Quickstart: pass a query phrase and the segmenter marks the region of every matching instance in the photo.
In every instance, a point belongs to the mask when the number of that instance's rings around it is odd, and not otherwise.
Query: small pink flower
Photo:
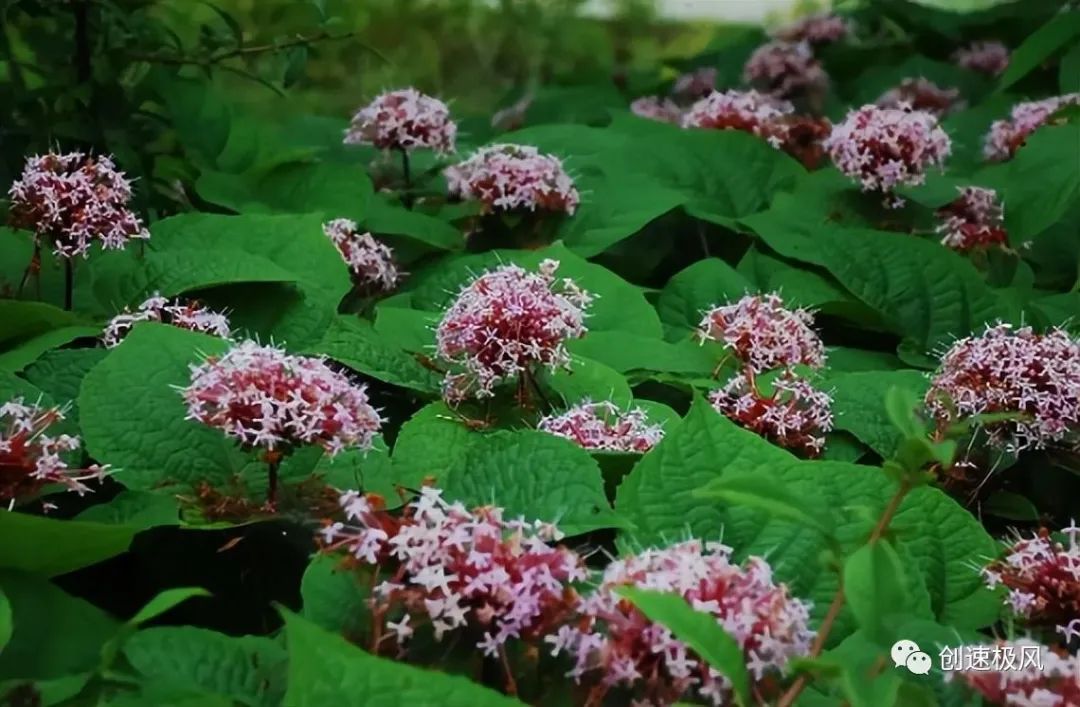
[[[203,363],[191,366],[191,383],[181,391],[188,408],[187,417],[217,428],[247,446],[273,450],[306,444],[318,444],[333,455],[347,448],[369,449],[382,421],[368,400],[364,386],[355,385],[320,359],[288,355],[281,349],[246,341],[234,345],[225,355],[208,357]]]
[[[667,123],[676,124],[680,123],[683,114],[681,108],[671,99],[654,96],[644,96],[633,101],[630,106],[631,112],[640,117]]]
[[[64,434],[47,435],[50,427],[64,419],[64,410],[56,407],[43,408],[38,404],[26,404],[21,396],[0,405],[0,501],[10,508],[18,501],[34,495],[50,484],[59,484],[80,495],[92,491],[85,481],[102,479],[108,472],[108,467],[95,465],[82,469],[70,468],[62,457],[65,453],[77,451],[81,444],[79,438]]]
[[[908,108],[929,113],[939,118],[963,106],[958,88],[945,89],[922,77],[903,79],[899,85],[886,92],[875,103],[881,108],[902,109]]]
[[[540,211],[563,212],[569,215],[574,213],[580,200],[579,193],[557,157],[540,153],[535,147],[507,144],[494,144],[480,149],[466,160],[445,170],[449,193],[453,197],[481,202],[488,211]]]
[[[750,557],[741,566],[731,561],[731,549],[711,542],[703,548],[701,541],[693,540],[659,550],[650,549],[627,559],[613,561],[605,570],[599,588],[580,602],[578,618],[544,640],[552,645],[552,654],[568,653],[576,662],[570,674],[578,681],[595,672],[599,690],[623,688],[640,701],[634,704],[665,705],[696,697],[714,705],[730,704],[732,683],[662,625],[653,622],[617,593],[623,587],[638,587],[681,595],[697,610],[708,614],[735,639],[744,652],[755,690],[765,695],[775,690],[775,677],[783,672],[790,659],[808,654],[814,633],[808,626],[809,604],[790,596],[786,586],[773,583],[771,566],[762,558]],[[617,703],[630,704],[629,698]]]
[[[928,167],[942,165],[951,151],[950,139],[931,114],[921,111],[884,108],[867,105],[848,113],[844,121],[836,125],[824,143],[825,149],[840,171],[859,182],[863,191],[878,191],[889,195],[897,186],[922,184]],[[893,206],[899,205],[897,199],[890,199],[888,203]]]
[[[395,149],[408,151],[420,148],[429,148],[440,153],[454,152],[457,129],[456,124],[450,119],[448,106],[441,101],[411,88],[382,93],[369,104],[355,113],[344,139],[345,144],[370,144],[379,149]]]
[[[9,194],[11,201],[9,219],[13,226],[34,231],[37,242],[45,241],[51,244],[56,255],[67,259],[80,255],[86,257],[93,242],[98,241],[104,249],[123,249],[130,239],[146,239],[150,236],[138,216],[127,207],[132,195],[130,184],[108,156],[92,157],[80,152],[54,153],[27,158],[22,176],[10,187]]]
[[[376,621],[382,621],[400,646],[423,624],[430,625],[437,641],[447,632],[468,626],[479,639],[477,647],[487,655],[497,655],[510,639],[533,640],[552,630],[566,618],[577,599],[570,585],[586,578],[583,559],[569,549],[547,545],[563,537],[555,527],[546,523],[504,519],[504,509],[490,506],[468,510],[460,503],[447,503],[437,489],[425,487],[400,517],[386,513],[381,497],[348,491],[339,498],[346,521],[329,524],[321,532],[324,552],[346,550],[357,563],[377,566],[385,580],[375,587],[372,600]],[[401,615],[396,622],[390,615]]]
[[[981,572],[991,589],[1002,585],[1010,590],[1005,601],[1015,615],[1031,626],[1058,627],[1059,632],[1065,630],[1073,619],[1080,616],[1080,549],[1075,541],[1078,530],[1074,525],[1065,531],[1069,537],[1067,546],[1053,539],[1048,529],[1042,528],[1030,539],[1018,535],[1003,557],[987,565]]]
[[[743,74],[744,81],[759,89],[779,97],[788,98],[799,94],[816,92],[828,85],[828,78],[822,66],[814,56],[808,42],[770,41],[755,50],[746,63]]]
[[[775,368],[802,365],[820,369],[825,363],[824,343],[813,329],[813,316],[808,310],[786,308],[778,292],[761,295],[746,295],[735,303],[717,306],[707,312],[698,327],[698,337],[703,341],[716,341],[725,344],[736,358],[759,372]]]
[[[593,402],[586,400],[556,416],[547,416],[539,421],[538,429],[569,440],[587,450],[645,453],[663,439],[664,431],[660,425],[649,425],[646,413],[639,408],[623,412],[611,401]]]
[[[979,187],[959,187],[960,197],[937,211],[940,222],[936,230],[942,237],[941,243],[950,248],[963,252],[997,247],[1008,248],[1008,240],[1003,218],[1003,209],[995,190]]]
[[[212,335],[228,339],[231,335],[230,325],[226,315],[203,307],[194,302],[186,304],[177,299],[171,300],[156,294],[140,304],[135,312],[126,309],[109,321],[102,335],[104,345],[108,348],[116,347],[127,335],[135,324],[142,322],[159,322],[180,328]]]
[[[992,161],[1002,161],[1011,158],[1035,130],[1049,121],[1056,112],[1067,106],[1080,104],[1080,93],[1073,93],[1036,101],[1020,103],[1012,108],[1010,119],[994,121],[986,137],[983,151],[986,158]]]
[[[323,225],[324,234],[334,243],[350,270],[357,283],[377,291],[391,291],[402,276],[395,263],[392,249],[377,240],[368,232],[361,233],[356,223],[351,220],[342,218],[331,220]]]
[[[745,371],[731,379],[725,387],[710,393],[709,400],[716,410],[741,426],[776,444],[810,458],[819,456],[825,445],[825,436],[832,428],[831,395],[815,388],[807,381],[787,371],[772,382],[772,392],[767,394],[760,390],[751,371]]]
[[[587,332],[583,319],[593,298],[567,277],[557,284],[554,275],[559,261],[545,260],[540,265],[539,273],[530,273],[512,263],[484,273],[465,286],[445,313],[436,330],[437,354],[442,360],[462,368],[463,373],[449,373],[444,382],[444,397],[455,403],[473,394],[477,397],[491,397],[495,385],[529,371],[534,366],[545,366],[552,370],[569,366],[570,357],[564,345],[567,340],[581,337]]]
[[[1076,678],[1079,669],[1076,656],[1064,656],[1048,647],[1027,638],[1011,641],[1002,641],[983,646],[964,646],[958,649],[962,655],[982,654],[990,659],[988,668],[944,672],[946,681],[961,679],[984,698],[988,705],[1044,707],[1073,707],[1080,704],[1080,682]]]
[[[718,70],[714,67],[701,67],[693,71],[680,75],[674,84],[670,92],[676,97],[687,100],[695,100],[707,95],[715,90],[718,74]]]
[[[1035,334],[1030,327],[1015,329],[1006,323],[987,328],[983,334],[958,340],[944,355],[925,398],[928,410],[941,425],[948,426],[982,414],[1013,413],[1023,416],[1019,419],[993,422],[982,425],[992,444],[1016,452],[1029,448],[1041,449],[1049,444],[1064,441],[1075,435],[1080,424],[1080,343],[1062,330],[1054,329],[1045,334]]]
[[[842,17],[828,13],[816,13],[802,18],[790,24],[781,27],[773,31],[770,35],[775,39],[790,42],[798,42],[805,41],[814,46],[833,43],[845,38],[852,31],[849,23]]]
[[[994,41],[976,41],[963,48],[957,50],[952,56],[953,61],[959,66],[994,77],[998,76],[1004,72],[1008,66],[1010,58],[1010,53],[1008,48],[1000,42]]]

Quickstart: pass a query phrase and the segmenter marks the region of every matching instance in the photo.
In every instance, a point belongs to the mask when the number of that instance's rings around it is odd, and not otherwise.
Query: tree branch
[[[294,39],[281,43],[273,43],[234,48],[206,56],[200,57],[177,55],[131,53],[127,55],[130,59],[152,63],[181,66],[190,65],[194,66],[209,67],[231,59],[240,57],[281,51],[300,46],[304,46],[323,41],[335,41],[347,39],[355,36],[352,32],[334,35],[324,31],[310,36],[299,35]],[[368,48],[372,52],[378,54],[374,49]]]

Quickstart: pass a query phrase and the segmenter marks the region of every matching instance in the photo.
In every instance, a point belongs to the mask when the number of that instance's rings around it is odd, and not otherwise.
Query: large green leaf
[[[203,171],[196,184],[200,196],[213,203],[230,208],[239,213],[302,213],[323,212],[330,218],[349,218],[361,220],[374,197],[374,189],[363,165],[307,161],[282,164],[255,178],[246,178],[220,172]]]
[[[502,264],[516,264],[535,273],[541,261],[550,258],[561,262],[556,274],[557,278],[571,278],[580,286],[597,297],[588,311],[586,323],[590,331],[618,330],[658,338],[661,330],[659,318],[640,290],[604,267],[591,263],[572,253],[561,242],[544,249],[533,251],[500,250],[477,254],[449,256],[417,271],[407,284],[414,306],[427,310],[441,310],[448,306],[461,288],[482,272]]]
[[[705,311],[711,307],[735,301],[756,289],[750,280],[719,258],[708,258],[697,262],[674,275],[662,289],[656,306],[661,319],[670,332],[669,338],[676,339],[684,338],[688,332],[695,330],[701,321]]]
[[[1060,49],[1068,44],[1080,34],[1080,12],[1066,11],[1055,16],[1033,33],[1018,47],[1011,54],[1008,67],[999,80],[998,90],[1004,90],[1035,70],[1047,59]]]
[[[362,582],[360,572],[342,562],[341,558],[329,555],[317,555],[305,570],[301,583],[301,595],[303,603],[302,615],[308,620],[326,630],[354,639],[360,638],[370,625],[371,608],[368,602],[370,585]]]
[[[272,639],[256,636],[233,637],[205,629],[185,626],[149,628],[139,631],[126,640],[122,650],[125,659],[141,678],[157,685],[186,690],[201,694],[223,696],[245,705],[279,705],[285,690],[285,669],[287,658],[284,648]]]
[[[287,689],[284,700],[285,707],[395,707],[401,705],[452,707],[490,707],[515,705],[519,703],[473,683],[464,678],[418,668],[402,663],[377,657],[349,644],[345,640],[290,612],[282,611],[285,620],[289,659]]]
[[[1080,160],[1062,159],[1063,155],[1075,155],[1080,146],[1080,123],[1040,128],[1029,137],[1023,146],[1004,168],[998,168],[1004,173],[994,181],[1002,186],[1002,198],[1005,205],[1005,219],[1009,237],[1013,244],[1020,245],[1057,223],[1075,206],[1080,198]]]
[[[79,398],[84,441],[93,458],[118,467],[117,479],[130,488],[146,490],[161,486],[188,485],[204,479],[221,482],[239,473],[250,458],[220,431],[186,418],[186,409],[178,388],[190,382],[190,365],[198,363],[205,355],[222,353],[228,346],[223,340],[164,325],[151,323],[137,325],[120,345],[86,375]]]
[[[471,506],[494,504],[505,508],[508,517],[524,516],[528,519],[555,522],[568,536],[618,525],[605,496],[603,478],[596,462],[588,453],[567,440],[536,430],[502,431],[480,436],[469,445],[462,459],[451,467],[443,487],[447,499],[460,500]]]
[[[836,429],[847,431],[869,446],[883,458],[888,459],[894,455],[902,439],[900,431],[890,422],[885,409],[885,393],[894,385],[908,390],[921,399],[930,383],[925,374],[919,371],[907,370],[850,372],[829,375],[823,384],[823,388],[829,389],[833,397],[832,409]]]
[[[0,370],[19,371],[31,364],[44,354],[58,348],[66,345],[78,339],[96,336],[100,331],[100,327],[80,325],[60,328],[36,336],[20,343],[10,350],[0,354]]]
[[[710,375],[717,363],[715,350],[689,338],[672,343],[660,339],[640,336],[619,331],[592,332],[581,339],[568,342],[567,348],[573,353],[601,362],[621,373],[637,371],[694,374],[704,376]]]
[[[421,364],[416,355],[398,346],[392,337],[381,335],[371,323],[355,316],[337,315],[331,322],[321,341],[310,347],[308,352],[326,355],[359,372],[390,384],[401,386],[423,393],[435,393],[441,389],[441,375]]]
[[[558,406],[560,402],[568,406],[587,400],[595,401],[609,400],[621,407],[628,406],[633,397],[629,384],[623,375],[603,363],[580,356],[573,356],[569,369],[559,369],[554,372],[544,369],[538,377],[540,384],[556,393],[561,400],[552,402]]]
[[[864,543],[871,529],[865,518],[878,516],[896,490],[882,470],[847,463],[799,460],[717,414],[708,404],[699,399],[683,422],[641,460],[618,489],[616,511],[635,528],[627,539],[632,544],[665,543],[689,534],[702,539],[721,539],[741,556],[756,554],[768,557],[779,579],[788,583],[795,595],[814,601],[814,617],[820,621],[837,588],[837,577],[819,560],[830,548],[820,533],[809,533],[800,525],[755,508],[721,504],[697,497],[698,490],[729,473],[752,474],[757,468],[777,478],[787,494],[801,498],[806,506],[831,509],[835,518],[835,535],[841,547],[850,551]],[[995,617],[982,606],[974,611],[958,610],[987,592],[976,570],[971,567],[971,558],[992,556],[995,544],[976,519],[935,488],[920,488],[908,495],[893,522],[901,557],[912,569],[910,591],[937,616],[962,616],[966,626],[991,624]],[[851,616],[845,611],[837,623],[834,641],[852,630]]]
[[[261,312],[270,319],[269,332],[274,338],[297,348],[317,340],[332,319],[342,298],[351,288],[350,276],[341,255],[322,231],[322,218],[318,215],[258,215],[229,216],[205,214],[186,214],[169,218],[154,224],[150,244],[158,252],[203,250],[205,260],[233,258],[244,254],[271,261],[290,274],[302,295],[284,307],[276,304],[273,311]],[[252,296],[228,303],[240,315],[244,307],[259,307],[265,304]]]
[[[10,603],[13,618],[11,639],[0,655],[0,681],[12,679],[31,680],[48,680],[98,668],[102,646],[116,634],[121,624],[85,600],[71,596],[46,579],[39,576],[4,570],[0,572],[0,586]],[[28,538],[19,544],[37,542]],[[5,532],[4,538],[14,537]]]
[[[886,540],[865,544],[848,557],[844,566],[844,581],[845,599],[860,629],[869,635],[886,640],[886,625],[890,617],[897,615],[918,615],[921,609],[906,590],[910,583],[905,566],[899,554]]]
[[[601,253],[616,243],[635,234],[654,220],[683,204],[687,199],[682,192],[660,184],[645,176],[629,173],[599,175],[589,174],[574,180],[582,196],[582,201],[575,215],[564,222],[558,233],[569,249],[583,257],[592,257]]]
[[[470,446],[483,436],[469,429],[459,415],[440,401],[429,404],[417,412],[402,426],[394,446],[391,460],[394,478],[408,488],[418,488],[427,477],[433,478],[437,485],[443,485],[453,469],[464,462]]]
[[[127,551],[136,531],[135,527],[94,522],[68,521],[7,511],[0,511],[0,534],[5,540],[0,546],[0,569],[18,570],[48,576],[64,574],[96,563]]]
[[[48,352],[23,371],[23,377],[46,393],[54,400],[62,404],[71,402],[71,407],[66,415],[77,424],[79,417],[77,401],[82,382],[87,373],[107,355],[107,350],[99,348],[92,349],[62,349]]]

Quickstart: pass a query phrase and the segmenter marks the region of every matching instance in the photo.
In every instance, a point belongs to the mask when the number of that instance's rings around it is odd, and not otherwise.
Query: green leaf
[[[1080,92],[1080,43],[1077,43],[1062,57],[1059,68],[1059,88],[1061,94],[1066,94]]]
[[[628,599],[651,620],[665,626],[680,640],[690,646],[709,666],[723,674],[732,683],[737,705],[750,705],[750,677],[747,670],[743,651],[736,640],[728,633],[711,614],[694,610],[680,595],[628,587],[617,590],[620,595]]]
[[[190,365],[198,363],[207,355],[223,353],[228,344],[221,339],[155,323],[138,324],[120,345],[86,375],[79,398],[84,444],[94,458],[120,470],[114,477],[132,489],[147,490],[178,485],[189,486],[202,480],[224,481],[239,473],[251,458],[220,431],[186,418],[186,409],[178,389],[190,382]]]
[[[1015,245],[1020,245],[1057,223],[1075,206],[1080,198],[1080,164],[1073,160],[1061,159],[1062,154],[1074,154],[1080,142],[1080,124],[1041,127],[1029,136],[1024,145],[1003,168],[1004,174],[1001,178],[1002,198],[1005,205],[1005,221],[1010,240]]]
[[[73,326],[55,329],[22,342],[12,349],[0,354],[0,369],[15,372],[19,371],[31,364],[44,354],[52,350],[66,345],[77,339],[97,336],[100,332],[100,328],[93,326]]]
[[[903,562],[897,552],[887,541],[881,540],[864,545],[854,552],[845,563],[843,572],[845,597],[859,627],[880,641],[886,641],[892,638],[887,632],[886,623],[890,617],[907,614],[918,615],[920,609],[906,589],[910,585]]]
[[[696,496],[707,499],[717,499],[727,504],[760,509],[775,517],[788,520],[815,530],[828,537],[832,536],[832,518],[825,509],[819,509],[808,504],[802,499],[787,490],[780,481],[766,472],[759,472],[752,475],[742,475],[728,474],[696,491]]]
[[[618,489],[616,511],[633,529],[622,537],[623,546],[639,547],[665,543],[688,535],[705,540],[721,540],[734,548],[736,556],[767,555],[779,581],[787,582],[793,594],[814,601],[813,617],[820,621],[838,587],[836,575],[819,559],[830,551],[823,535],[806,532],[804,527],[756,509],[710,503],[696,497],[697,490],[730,473],[751,474],[759,471],[773,475],[786,492],[801,499],[804,507],[829,508],[840,547],[850,553],[865,543],[869,530],[865,516],[877,517],[896,491],[892,482],[880,470],[843,462],[803,461],[730,422],[699,398],[681,423],[640,460]],[[892,524],[898,552],[909,568],[910,593],[927,603],[935,616],[958,615],[967,626],[983,626],[996,620],[975,597],[989,593],[970,563],[972,557],[993,557],[997,545],[973,516],[938,490],[922,486],[906,496]],[[852,617],[843,611],[835,628],[837,641],[852,630]],[[960,613],[956,609],[970,601],[976,609]]]
[[[8,299],[0,299],[0,321],[4,321],[4,327],[0,332],[0,344],[7,348],[14,342],[32,338],[50,331],[78,325],[80,321],[76,315],[43,302],[23,301]]]
[[[501,431],[479,436],[468,446],[462,459],[453,464],[442,487],[448,500],[460,500],[469,506],[494,504],[504,508],[508,517],[523,516],[528,519],[555,522],[568,536],[619,525],[606,499],[602,474],[595,460],[583,449],[564,439],[537,430],[520,430],[515,432]]]
[[[599,362],[580,356],[574,355],[569,369],[558,369],[554,373],[544,368],[537,377],[540,384],[557,394],[561,401],[551,401],[558,407],[568,407],[588,399],[594,402],[609,400],[621,408],[626,408],[634,397],[625,377],[611,368]]]
[[[328,555],[316,555],[305,570],[300,588],[303,605],[302,616],[314,624],[328,631],[356,640],[365,635],[370,625],[371,609],[368,603],[370,585],[365,586],[361,581],[361,573],[355,569],[344,565],[339,558]]]
[[[309,348],[308,353],[326,355],[359,372],[390,384],[400,386],[423,393],[435,393],[441,390],[441,375],[422,365],[414,354],[399,347],[392,337],[381,335],[371,323],[355,316],[337,315],[330,323],[321,341]]]
[[[176,498],[147,491],[138,491],[124,490],[108,501],[91,506],[76,516],[77,520],[115,525],[121,525],[141,531],[152,527],[176,525],[180,524],[179,512]]]
[[[13,632],[13,620],[11,603],[0,585],[0,654],[4,649],[12,638]]]
[[[400,662],[379,658],[349,644],[341,638],[290,612],[282,610],[289,655],[287,689],[284,699],[284,707],[323,707],[330,704],[339,707],[389,707],[393,705],[439,705],[443,707],[492,707],[519,703],[460,677],[413,667]]]
[[[705,311],[714,306],[734,301],[756,289],[748,279],[719,258],[707,258],[697,262],[674,275],[666,284],[660,294],[657,305],[660,318],[671,333],[670,338],[684,338],[687,332],[694,331],[701,321]]]
[[[55,401],[62,403],[70,402],[71,406],[67,414],[68,419],[78,424],[79,415],[77,400],[82,382],[86,374],[108,354],[106,349],[66,349],[50,351],[26,368],[22,374],[24,378],[46,393]]]
[[[588,311],[586,322],[589,331],[621,331],[659,339],[661,327],[658,315],[639,289],[604,267],[589,262],[570,252],[564,245],[558,243],[543,249],[534,251],[500,250],[477,254],[447,256],[416,272],[405,284],[415,307],[430,311],[442,311],[450,304],[464,286],[480,273],[500,265],[513,263],[535,273],[541,261],[551,258],[561,262],[556,278],[570,278],[597,298]]]
[[[1041,515],[1037,507],[1028,498],[1016,493],[998,490],[991,495],[979,506],[982,513],[1019,522],[1036,522],[1040,519]]]
[[[635,371],[693,374],[708,377],[719,362],[715,348],[690,339],[685,339],[672,343],[660,339],[641,336],[619,331],[590,332],[587,336],[567,343],[568,350],[573,354],[589,358],[602,363],[620,373]]]
[[[651,222],[683,204],[687,198],[683,193],[657,183],[648,177],[626,173],[600,175],[590,174],[575,179],[576,185],[582,195],[582,202],[574,216],[564,221],[557,234],[570,250],[585,258],[593,257],[643,229]]]
[[[169,250],[149,250],[140,256],[126,251],[109,253],[92,263],[95,297],[112,312],[123,307],[135,308],[146,299],[156,293],[166,297],[171,297],[195,290],[237,283],[289,283],[295,281],[296,275],[268,258],[239,248],[230,248],[224,245],[209,252],[205,248],[176,246],[158,243],[155,247],[165,247]]]
[[[868,371],[832,374],[822,384],[824,389],[831,389],[835,429],[849,432],[885,459],[893,457],[902,438],[902,432],[891,419],[891,414],[886,407],[886,394],[894,386],[911,394],[903,402],[904,420],[910,419],[929,384],[928,378],[921,372],[909,369],[890,371]],[[912,399],[917,402],[909,408],[905,408]]]
[[[406,209],[400,206],[388,203],[380,199],[375,199],[370,205],[364,217],[359,222],[361,227],[379,236],[402,236],[442,250],[463,250],[465,243],[464,234],[455,227],[445,221],[418,211]]]
[[[482,438],[480,433],[471,431],[460,417],[460,413],[450,410],[442,401],[431,403],[420,410],[402,426],[392,452],[391,461],[394,478],[406,488],[419,488],[426,477],[432,477],[439,486],[444,485],[451,470],[464,462],[470,445]],[[387,498],[388,503],[393,503],[394,498]]]
[[[119,629],[119,624],[105,613],[85,600],[69,595],[43,577],[11,571],[0,571],[0,587],[10,603],[13,632],[0,657],[0,681],[12,679],[31,680],[48,680],[98,668],[101,648]],[[4,538],[18,538],[13,535],[5,528],[3,534]],[[28,537],[19,544],[38,542]],[[47,543],[47,537],[39,542]]]
[[[227,697],[243,705],[268,706],[280,704],[285,689],[284,674],[287,658],[283,648],[276,642],[265,637],[251,636],[234,637],[196,627],[161,627],[141,630],[130,637],[123,646],[123,656],[141,678],[156,685]]]
[[[1055,16],[1033,33],[1011,53],[1008,67],[999,80],[998,91],[1002,91],[1034,71],[1058,50],[1080,35],[1080,12],[1066,11]]]
[[[135,532],[136,528],[91,522],[67,521],[0,510],[0,536],[6,539],[0,546],[0,568],[17,570],[47,576],[61,575],[96,563],[127,551]]]
[[[244,319],[245,307],[264,308],[260,313],[270,319],[262,327],[276,340],[297,348],[316,342],[333,318],[343,297],[351,288],[351,280],[346,266],[338,251],[322,231],[322,218],[319,214],[225,216],[213,214],[184,214],[156,222],[152,229],[151,247],[158,252],[202,251],[206,260],[253,256],[271,261],[289,274],[299,290],[299,296],[285,306],[277,304],[268,311],[258,297],[239,298],[229,303],[234,322]]]
[[[204,199],[243,214],[290,213],[324,212],[327,219],[346,218],[361,221],[373,199],[374,191],[371,181],[362,165],[325,162],[290,162],[275,167],[256,179],[249,179],[219,172],[203,171],[196,183],[196,189]]]
[[[636,138],[635,149],[629,151],[619,150],[603,158],[603,166],[610,171],[621,169],[646,174],[664,186],[682,193],[686,199],[686,211],[694,217],[726,226],[732,225],[734,220],[754,213],[766,207],[775,192],[790,187],[805,171],[794,159],[770,146],[762,139],[742,131],[685,129],[624,114],[616,114],[610,129]]]
[[[138,626],[156,618],[191,598],[211,596],[210,592],[198,587],[180,587],[167,589],[157,595],[146,604],[131,618],[126,623],[130,626]]]

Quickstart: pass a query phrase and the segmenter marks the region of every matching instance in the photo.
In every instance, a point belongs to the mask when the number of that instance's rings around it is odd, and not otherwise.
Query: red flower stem
[[[32,274],[39,277],[41,264],[41,250],[40,245],[35,239],[33,253],[30,261],[25,269],[16,294],[16,298],[21,298],[24,289]],[[40,278],[38,282],[40,288]]]
[[[501,645],[498,652],[500,661],[506,681],[505,690],[508,695],[515,696],[518,694],[518,690],[504,645]]]
[[[268,460],[268,476],[269,482],[267,496],[267,506],[272,509],[276,507],[278,484],[278,474],[280,462],[280,456],[274,456]]]

